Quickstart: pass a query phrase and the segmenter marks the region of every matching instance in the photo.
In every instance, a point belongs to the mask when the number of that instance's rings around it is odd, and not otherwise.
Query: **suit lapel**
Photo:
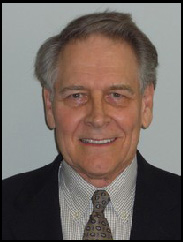
[[[35,176],[28,180],[24,187],[24,189],[19,196],[15,204],[15,210],[16,216],[15,220],[11,222],[10,228],[15,239],[17,238],[20,240],[62,240],[61,222],[60,217],[58,189],[58,168],[62,157],[58,156],[55,162],[45,168],[45,171],[39,174],[36,172]]]

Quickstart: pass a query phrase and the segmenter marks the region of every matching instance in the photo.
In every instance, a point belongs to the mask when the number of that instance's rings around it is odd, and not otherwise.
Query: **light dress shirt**
[[[83,235],[85,227],[93,210],[93,205],[91,199],[94,193],[94,191],[99,189],[84,180],[73,168],[64,161],[60,165],[58,177],[59,179],[59,194],[60,212],[63,236],[63,240],[82,240]],[[132,217],[134,200],[135,194],[137,171],[137,161],[136,156],[130,165],[108,186],[100,189],[104,189],[109,193],[110,197],[110,201],[106,208],[104,212],[105,216],[107,219],[112,232],[113,240],[129,240],[131,232],[132,224]]]

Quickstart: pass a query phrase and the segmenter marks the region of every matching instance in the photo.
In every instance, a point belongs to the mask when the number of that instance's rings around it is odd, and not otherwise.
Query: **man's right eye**
[[[67,98],[64,98],[65,102],[69,104],[70,105],[75,105],[73,106],[83,105],[87,103],[88,99],[88,97],[86,93],[75,93],[71,94],[65,97]]]
[[[72,94],[68,97],[70,97],[75,99],[82,98],[84,94],[80,93],[74,93],[76,94]]]

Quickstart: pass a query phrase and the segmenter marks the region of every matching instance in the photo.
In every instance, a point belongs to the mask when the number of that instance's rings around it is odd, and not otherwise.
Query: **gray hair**
[[[158,65],[158,56],[155,47],[148,38],[136,25],[132,20],[131,14],[129,14],[114,12],[104,11],[106,12],[100,13],[88,14],[75,19],[68,24],[58,35],[48,38],[45,42],[40,48],[37,54],[35,62],[35,75],[41,83],[42,87],[44,87],[51,91],[52,95],[54,91],[54,84],[57,79],[57,61],[59,56],[63,50],[66,45],[72,41],[76,41],[80,39],[83,39],[95,34],[99,34],[110,38],[119,40],[120,41],[124,41],[131,45],[138,60],[140,68],[139,73],[140,84],[141,92],[143,93],[147,86],[153,83],[155,89],[156,83],[156,68]]]

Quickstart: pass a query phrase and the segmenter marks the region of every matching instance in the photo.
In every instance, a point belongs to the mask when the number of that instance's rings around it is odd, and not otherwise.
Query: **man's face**
[[[49,91],[44,90],[44,94],[48,125],[52,128],[56,128],[56,138],[58,146],[66,162],[69,164],[87,180],[108,179],[114,180],[118,174],[122,172],[131,162],[136,152],[141,125],[148,126],[147,120],[146,107],[148,102],[146,97],[141,96],[138,75],[139,67],[134,53],[128,44],[112,40],[106,37],[98,36],[93,36],[86,39],[67,45],[60,56],[58,64],[59,70],[58,80],[55,84],[55,96],[52,106],[49,100]]]

